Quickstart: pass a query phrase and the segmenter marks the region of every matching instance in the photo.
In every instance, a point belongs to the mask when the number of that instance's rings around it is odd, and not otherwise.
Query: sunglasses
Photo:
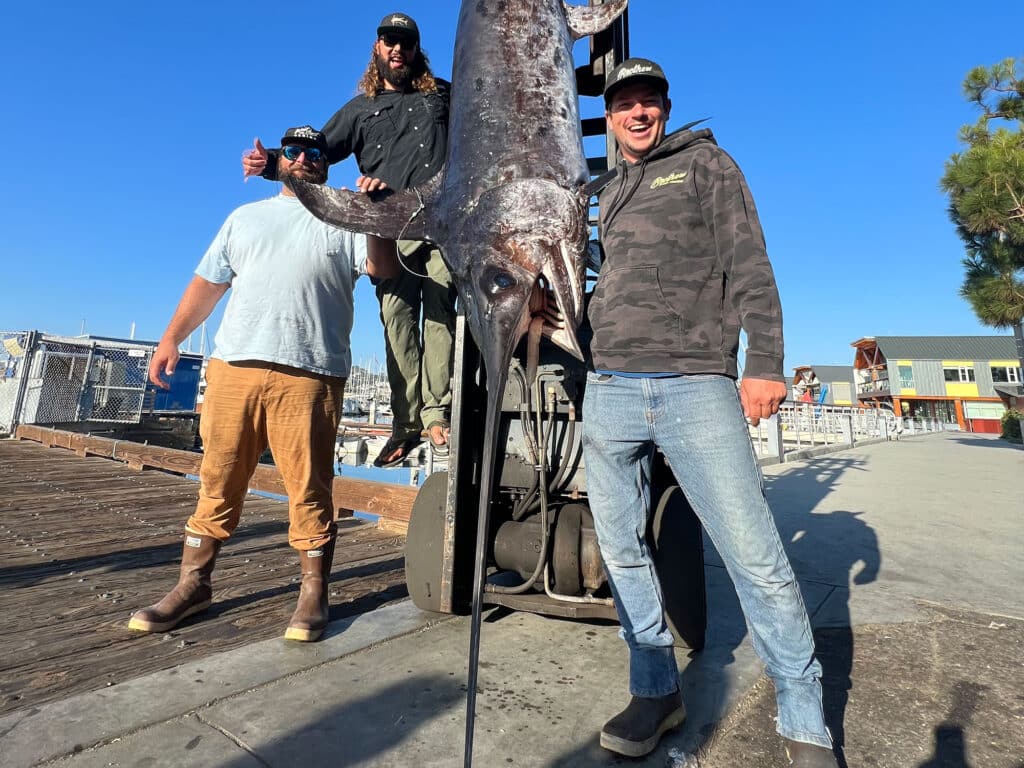
[[[316,163],[323,158],[323,153],[319,148],[296,145],[287,145],[282,148],[282,153],[287,160],[292,161],[297,161],[304,152],[306,160]]]
[[[379,39],[388,47],[400,46],[403,50],[414,50],[417,44],[415,39],[392,33],[383,33]]]

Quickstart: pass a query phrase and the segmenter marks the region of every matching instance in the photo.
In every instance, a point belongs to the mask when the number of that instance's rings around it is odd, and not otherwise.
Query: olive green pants
[[[385,334],[387,372],[391,390],[392,436],[399,439],[413,438],[435,421],[448,421],[450,417],[451,385],[454,340],[456,289],[438,248],[432,244],[403,240],[398,243],[402,266],[396,278],[380,281],[376,287]]]

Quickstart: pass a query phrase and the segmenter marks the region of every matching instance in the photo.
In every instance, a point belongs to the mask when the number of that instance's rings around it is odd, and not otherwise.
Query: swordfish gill
[[[465,765],[471,765],[480,620],[499,408],[513,351],[536,313],[544,315],[545,296],[552,296],[561,320],[542,329],[556,344],[582,359],[576,331],[582,317],[584,271],[588,237],[588,171],[582,144],[572,42],[605,29],[624,11],[628,0],[613,0],[602,5],[572,6],[556,0],[468,0],[461,5],[455,41],[448,144],[445,167],[427,184],[397,193],[368,195],[296,181],[290,182],[299,199],[317,217],[333,225],[386,238],[425,240],[437,243],[452,274],[469,327],[482,356],[489,383],[481,476],[470,654]]]

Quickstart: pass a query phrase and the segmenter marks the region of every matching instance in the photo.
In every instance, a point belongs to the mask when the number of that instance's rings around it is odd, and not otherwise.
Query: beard
[[[283,182],[288,178],[293,178],[302,181],[317,184],[323,184],[327,178],[327,172],[326,167],[306,164],[307,165],[293,165],[289,168],[279,167],[278,174],[278,179]]]
[[[382,79],[386,81],[396,89],[400,91],[406,90],[410,87],[415,76],[412,65],[408,63],[398,68],[392,68],[389,64],[387,58],[378,54],[376,58],[376,65],[378,73]]]

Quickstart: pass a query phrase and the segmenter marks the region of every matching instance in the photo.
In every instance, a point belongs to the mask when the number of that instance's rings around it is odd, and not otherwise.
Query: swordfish
[[[588,170],[582,144],[572,42],[603,30],[623,12],[629,0],[612,0],[602,5],[572,6],[560,0],[467,0],[461,4],[454,50],[448,146],[445,167],[427,184],[397,193],[368,195],[292,180],[297,197],[318,219],[343,228],[387,238],[431,241],[439,246],[453,277],[470,330],[482,356],[488,381],[473,596],[465,764],[471,764],[480,620],[499,410],[514,349],[536,314],[554,322],[545,322],[542,330],[553,342],[582,360],[576,332],[582,318],[584,275],[588,238]]]

